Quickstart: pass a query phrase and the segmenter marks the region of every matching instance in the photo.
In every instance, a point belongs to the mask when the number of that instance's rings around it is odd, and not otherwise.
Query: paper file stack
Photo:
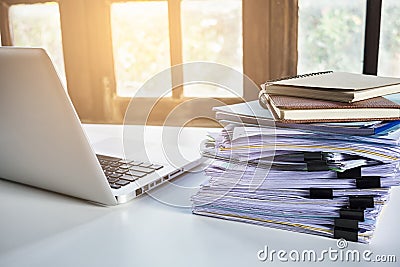
[[[400,184],[399,162],[400,158],[400,127],[397,122],[375,135],[351,135],[305,129],[298,130],[293,127],[273,127],[256,123],[241,123],[237,120],[226,123],[226,127],[218,134],[210,134],[208,143],[203,147],[203,154],[211,159],[211,163],[205,171],[210,178],[192,198],[194,214],[203,215],[328,237],[368,243],[372,237],[378,217],[389,198],[390,188]],[[347,128],[344,123],[341,128]]]

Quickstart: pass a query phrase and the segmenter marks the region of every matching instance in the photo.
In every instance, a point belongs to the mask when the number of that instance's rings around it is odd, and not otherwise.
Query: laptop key
[[[126,181],[132,182],[138,179],[139,177],[127,175],[124,175],[119,178],[119,179],[124,180],[128,180]]]
[[[122,176],[122,174],[114,173],[113,172],[110,176],[109,174],[109,178],[118,178]]]
[[[122,188],[121,187],[121,185],[111,184],[110,183],[111,188],[116,189]]]
[[[118,181],[120,179],[116,178],[109,178],[107,179],[109,183],[114,183]]]
[[[153,164],[148,168],[156,169],[154,170],[158,170],[162,168],[163,168],[163,166],[158,164]]]
[[[119,169],[129,169],[130,167],[130,165],[125,164],[120,166],[119,165]]]
[[[122,163],[118,162],[114,162],[109,165],[113,167],[118,167],[122,165]]]
[[[129,175],[138,177],[139,178],[146,176],[147,174],[143,172],[133,171],[135,170],[129,170],[129,172],[128,172],[124,175]]]
[[[139,165],[139,166],[147,168],[148,168],[153,164],[146,162],[144,162]]]
[[[119,169],[114,172],[120,174],[124,174],[129,171],[127,169],[123,170],[125,169]]]
[[[149,173],[156,171],[154,169],[146,168],[145,168],[141,166],[133,166],[129,169],[131,170],[140,172]]]
[[[129,164],[132,166],[137,166],[143,163],[140,161],[131,161]]]
[[[130,183],[130,181],[124,180],[120,180],[115,183],[117,185],[124,186]]]
[[[98,154],[96,155],[99,160],[103,160],[114,161],[118,161],[121,159],[114,157],[102,155],[98,155]]]

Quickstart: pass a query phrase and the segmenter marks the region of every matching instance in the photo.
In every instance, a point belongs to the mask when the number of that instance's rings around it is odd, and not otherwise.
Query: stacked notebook
[[[366,243],[371,240],[378,218],[389,198],[390,187],[400,185],[399,165],[400,161],[400,126],[397,113],[381,115],[376,106],[380,106],[384,110],[398,108],[396,103],[379,97],[363,108],[367,110],[374,109],[374,121],[358,117],[337,119],[332,122],[331,118],[315,119],[309,114],[303,114],[302,120],[278,119],[267,101],[267,109],[257,101],[216,108],[216,117],[226,127],[219,133],[210,133],[209,138],[203,148],[203,155],[212,160],[205,172],[210,178],[192,198],[193,204],[193,213],[213,217],[261,225],[286,230]],[[271,95],[274,102],[289,101],[301,107],[306,101],[321,101],[281,95]],[[332,102],[338,105],[348,107],[349,103]],[[337,108],[325,106],[328,111]],[[354,104],[364,105],[361,101]]]
[[[400,92],[400,78],[383,77],[342,72],[336,72],[328,71],[323,72],[300,75],[267,82],[262,85],[262,89],[268,94],[273,95],[280,95],[291,96],[342,102],[351,103],[376,97],[398,93]]]
[[[277,121],[297,123],[320,122],[392,120],[400,120],[400,105],[382,96],[395,93],[400,93],[400,79],[339,72],[323,72],[297,76],[265,83],[260,94],[260,102],[265,108],[269,109]]]

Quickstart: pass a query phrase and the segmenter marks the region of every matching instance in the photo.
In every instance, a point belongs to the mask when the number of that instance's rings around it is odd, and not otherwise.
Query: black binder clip
[[[340,218],[345,219],[357,220],[363,222],[364,220],[364,210],[362,209],[352,209],[346,208],[344,209],[340,209],[339,212]]]
[[[334,227],[334,238],[337,239],[343,238],[344,239],[348,241],[351,241],[358,242],[358,230],[356,229],[349,229],[337,227]]]
[[[310,188],[310,198],[313,199],[333,199],[333,190],[329,188]]]
[[[356,181],[356,187],[359,189],[379,188],[381,188],[381,181],[379,176],[364,176],[360,178],[357,178]]]
[[[335,218],[334,224],[335,228],[340,228],[351,229],[358,230],[359,228],[359,224],[358,226],[359,221],[357,220],[347,219],[339,218]]]
[[[307,166],[307,171],[325,171],[329,170],[329,168],[326,162],[327,161],[321,160],[311,160],[306,162]]]
[[[351,241],[357,242],[358,240],[359,222],[364,221],[364,209],[349,209],[347,208],[339,210],[340,218],[335,218],[334,223],[334,238],[338,239],[342,238],[346,240]]]
[[[303,152],[304,156],[304,160],[305,162],[313,160],[323,160],[323,157],[322,152]]]
[[[374,206],[374,200],[373,196],[349,196],[349,205],[350,209],[360,209],[373,208]]]
[[[355,168],[349,169],[342,172],[337,172],[337,178],[360,178],[361,176],[361,167],[357,167]]]

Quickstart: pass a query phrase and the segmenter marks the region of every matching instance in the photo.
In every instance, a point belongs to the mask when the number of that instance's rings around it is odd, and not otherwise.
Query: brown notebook
[[[400,78],[382,77],[377,76],[343,72],[321,72],[308,74],[267,82],[264,86],[266,93],[270,95],[282,95],[306,98],[318,99],[351,103],[372,98],[396,93],[400,93]]]
[[[383,97],[378,97],[354,103],[348,103],[319,100],[277,95],[270,95],[263,93],[260,97],[260,102],[269,109],[277,121],[292,123],[323,122],[367,121],[380,120],[400,120],[400,105],[397,104]]]

